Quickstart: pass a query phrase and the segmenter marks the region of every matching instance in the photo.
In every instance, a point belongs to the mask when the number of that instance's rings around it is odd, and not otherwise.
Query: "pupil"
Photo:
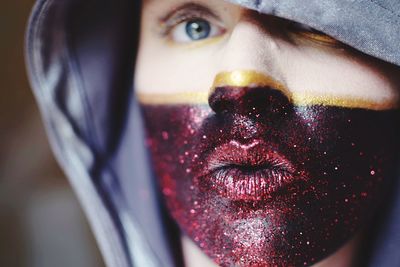
[[[210,25],[207,21],[203,20],[192,20],[194,21],[189,21],[186,26],[186,31],[189,37],[193,40],[200,40],[206,38],[210,35]]]

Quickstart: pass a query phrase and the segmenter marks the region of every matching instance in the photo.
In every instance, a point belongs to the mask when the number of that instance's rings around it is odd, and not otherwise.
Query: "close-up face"
[[[135,75],[135,89],[146,127],[148,145],[156,178],[168,211],[179,227],[206,255],[222,266],[309,266],[322,260],[340,248],[369,223],[392,183],[398,161],[399,142],[398,138],[400,70],[394,66],[361,53],[330,37],[303,24],[258,13],[224,1],[199,0],[195,1],[176,0],[162,1],[147,0],[143,2],[140,42]]]

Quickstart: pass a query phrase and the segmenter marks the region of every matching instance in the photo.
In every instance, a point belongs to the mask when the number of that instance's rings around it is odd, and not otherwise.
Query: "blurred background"
[[[58,167],[50,151],[34,99],[30,90],[25,69],[23,50],[25,28],[34,0],[19,0],[17,1],[3,1],[0,6],[0,118],[0,266],[67,267],[94,267],[104,266],[93,237],[80,207],[65,177]]]

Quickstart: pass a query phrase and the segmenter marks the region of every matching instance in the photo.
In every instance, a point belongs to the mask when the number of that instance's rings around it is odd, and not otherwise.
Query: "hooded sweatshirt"
[[[182,262],[174,227],[165,216],[152,178],[144,143],[143,127],[137,103],[133,93],[134,65],[138,44],[140,13],[140,1],[116,0],[112,1],[96,0],[38,0],[33,9],[26,37],[26,58],[30,79],[47,131],[54,153],[66,174],[82,205],[93,230],[107,266],[114,267],[145,266],[181,266]],[[400,1],[393,0],[229,0],[231,2],[256,11],[305,24],[325,33],[362,52],[393,64],[400,66]],[[392,197],[387,200],[387,210],[376,232],[367,265],[373,267],[400,266],[400,234],[398,230],[400,222],[400,188],[396,187]]]

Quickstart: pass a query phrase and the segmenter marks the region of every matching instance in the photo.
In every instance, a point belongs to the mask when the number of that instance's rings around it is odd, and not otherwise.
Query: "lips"
[[[296,170],[293,164],[275,149],[273,145],[270,145],[261,140],[254,140],[247,144],[242,144],[234,139],[229,142],[217,147],[210,153],[206,157],[206,168],[199,176],[195,177],[195,181],[201,189],[207,192],[211,189],[222,197],[237,201],[262,201],[272,199],[274,194],[297,180],[305,179],[301,172]]]

